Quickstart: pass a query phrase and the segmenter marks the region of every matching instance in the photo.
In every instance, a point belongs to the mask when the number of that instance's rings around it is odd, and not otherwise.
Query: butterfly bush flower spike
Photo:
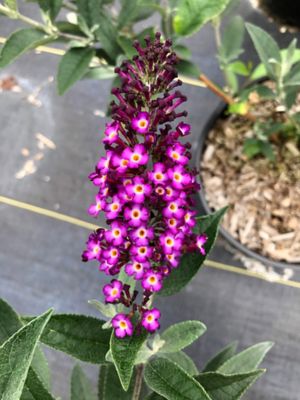
[[[138,54],[130,61],[125,61],[115,70],[121,80],[121,87],[112,89],[112,93],[117,99],[111,103],[112,121],[106,125],[103,141],[106,152],[105,157],[101,157],[89,177],[98,190],[95,201],[88,210],[90,216],[97,217],[100,212],[105,214],[108,229],[99,229],[90,235],[87,242],[87,247],[82,256],[83,261],[96,260],[99,264],[99,270],[110,276],[117,276],[121,271],[136,280],[140,290],[134,290],[116,278],[104,286],[103,293],[107,303],[123,304],[125,312],[113,316],[112,324],[116,337],[122,338],[144,329],[152,333],[160,327],[159,319],[161,315],[157,308],[149,308],[152,301],[152,296],[163,288],[165,278],[176,268],[180,268],[180,259],[184,253],[196,251],[205,254],[206,235],[197,235],[192,231],[196,223],[193,196],[200,187],[196,180],[197,171],[189,167],[191,156],[189,143],[182,143],[181,138],[187,136],[192,128],[184,120],[188,113],[180,109],[186,98],[177,88],[183,83],[177,78],[176,66],[178,58],[171,48],[171,40],[162,41],[158,32],[153,41],[146,37],[144,48],[137,42],[133,43]]]

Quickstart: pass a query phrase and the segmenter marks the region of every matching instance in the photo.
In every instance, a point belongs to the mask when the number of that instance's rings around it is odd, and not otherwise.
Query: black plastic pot
[[[284,25],[295,28],[300,29],[300,4],[299,0],[259,0],[259,5],[261,9],[265,12],[277,22],[282,25]]]
[[[223,237],[233,246],[239,251],[244,254],[248,257],[252,258],[266,265],[279,268],[288,268],[299,267],[300,269],[300,264],[289,263],[285,262],[281,262],[275,261],[257,253],[249,249],[237,240],[222,227],[220,227],[220,232]],[[222,102],[216,109],[207,122],[204,127],[200,136],[198,140],[195,157],[196,162],[198,167],[201,162],[203,153],[206,145],[206,140],[210,131],[211,131],[215,124],[217,120],[223,117],[226,118],[225,113],[227,106]],[[201,190],[198,192],[201,205],[207,215],[213,211],[208,205],[205,196],[205,187],[202,186]]]

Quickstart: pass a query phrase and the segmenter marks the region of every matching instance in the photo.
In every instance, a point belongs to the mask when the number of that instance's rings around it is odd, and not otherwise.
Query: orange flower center
[[[125,329],[127,328],[127,323],[124,321],[120,321],[120,328]]]
[[[147,121],[142,119],[143,120],[141,120],[138,122],[138,126],[141,128],[145,128],[147,125]]]

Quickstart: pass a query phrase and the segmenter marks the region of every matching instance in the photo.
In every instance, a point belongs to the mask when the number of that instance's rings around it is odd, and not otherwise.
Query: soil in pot
[[[206,199],[211,209],[218,209],[227,205],[232,205],[224,219],[223,226],[233,237],[252,250],[276,261],[284,261],[292,263],[300,263],[300,151],[295,141],[289,139],[281,142],[274,140],[273,148],[276,159],[274,163],[260,156],[248,160],[243,151],[244,139],[254,137],[253,122],[235,115],[227,116],[222,115],[217,121],[213,129],[209,132],[205,145],[200,167],[202,182]],[[270,100],[262,102],[258,95],[254,92],[251,96],[252,112],[258,118],[265,121],[271,115],[281,121],[285,118],[285,114],[280,112],[275,102]],[[300,95],[296,108],[300,109]]]
[[[299,0],[258,0],[259,6],[262,10],[266,12],[269,16],[281,25],[290,27],[300,29],[300,4]]]

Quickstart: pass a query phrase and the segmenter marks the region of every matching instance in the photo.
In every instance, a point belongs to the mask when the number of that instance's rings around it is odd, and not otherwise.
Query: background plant
[[[200,76],[208,88],[228,104],[228,113],[241,116],[253,122],[253,137],[244,140],[244,152],[249,159],[257,155],[263,155],[271,161],[275,161],[274,146],[279,146],[286,141],[290,140],[295,144],[291,145],[294,154],[299,146],[299,112],[295,107],[300,87],[299,73],[300,61],[300,51],[297,47],[297,40],[293,39],[287,48],[281,50],[275,40],[264,29],[249,23],[245,23],[240,16],[230,17],[222,31],[221,26],[224,14],[220,14],[213,22],[217,48],[217,57],[220,68],[224,75],[225,86],[221,88],[204,75]],[[259,59],[261,63],[255,67],[252,61],[245,61],[240,57],[245,53],[244,46],[245,33],[247,29],[252,40]],[[268,101],[273,101],[273,109],[271,113],[255,115],[250,98],[254,94],[262,104]],[[241,76],[244,80],[243,84],[240,83]]]
[[[174,48],[181,60],[178,66],[179,71],[185,75],[198,77],[199,73],[198,67],[190,61],[191,53],[187,47],[180,43],[182,38],[192,35],[198,31],[203,25],[224,10],[231,0],[100,0],[30,0],[38,5],[41,13],[41,21],[35,20],[21,13],[17,0],[4,0],[0,6],[0,16],[18,20],[30,26],[13,32],[3,47],[0,56],[0,67],[4,67],[26,52],[46,43],[63,43],[66,48],[66,52],[59,64],[57,76],[58,93],[62,94],[66,91],[78,80],[82,78],[102,79],[114,77],[114,66],[119,65],[125,57],[130,58],[134,53],[131,44],[134,39],[141,40],[147,34],[153,38],[156,29],[153,25],[153,21],[158,21],[164,36],[173,40]],[[143,20],[143,29],[139,23]],[[147,19],[154,15],[154,19]]]

